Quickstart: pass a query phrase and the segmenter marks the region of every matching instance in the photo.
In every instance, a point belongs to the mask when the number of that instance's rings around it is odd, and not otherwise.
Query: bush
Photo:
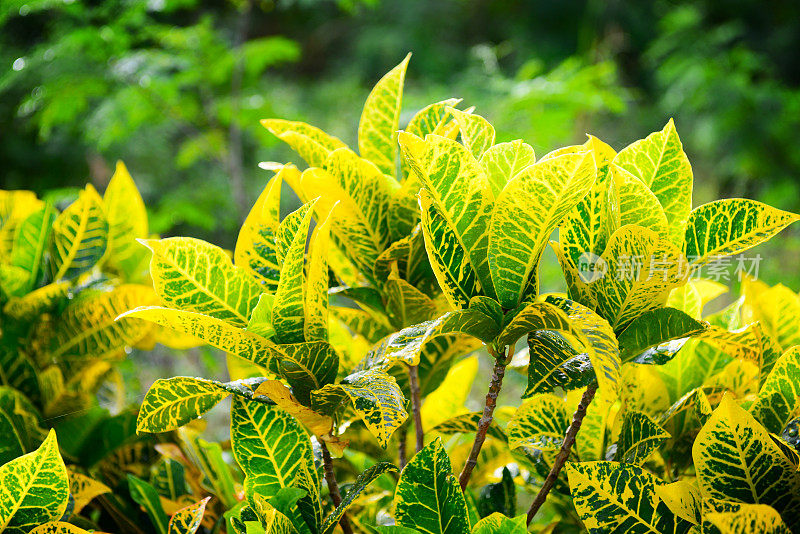
[[[302,172],[293,164],[263,164],[276,172],[243,224],[233,254],[191,237],[142,241],[151,252],[150,273],[158,299],[121,314],[116,323],[91,323],[55,347],[78,345],[92,358],[106,361],[86,340],[101,328],[156,328],[147,335],[179,344],[186,335],[231,354],[229,381],[181,376],[155,381],[137,413],[134,436],[130,418],[105,419],[90,435],[82,468],[107,485],[87,495],[70,480],[52,434],[36,449],[35,406],[9,387],[7,451],[0,519],[11,530],[76,532],[77,528],[167,532],[424,532],[436,533],[543,532],[723,532],[800,530],[797,416],[800,381],[800,296],[782,286],[769,287],[745,275],[742,298],[714,314],[703,310],[728,288],[696,276],[704,268],[767,240],[799,217],[747,199],[720,200],[691,209],[692,172],[673,123],[618,152],[596,138],[539,157],[522,140],[496,144],[492,124],[453,99],[426,106],[397,134],[407,58],[380,80],[368,97],[358,128],[358,153],[310,124],[269,119],[262,124],[296,151],[309,167]],[[231,395],[231,442],[211,444],[199,438],[200,416]],[[494,365],[482,413],[463,407],[478,367],[473,352],[484,347]],[[538,265],[548,243],[556,253],[567,284],[567,294],[540,294]],[[496,406],[509,368],[528,376],[521,406]],[[304,205],[280,220],[280,197],[284,181],[298,194]],[[29,288],[4,275],[5,315]],[[79,257],[94,256],[75,276],[80,279],[104,253],[81,245]],[[54,257],[43,259],[56,283],[73,264],[54,264]],[[20,335],[7,354],[24,355],[30,338]],[[14,217],[3,217],[4,232],[22,236]],[[113,332],[114,349],[139,341]],[[90,189],[78,202],[102,205]],[[15,445],[14,436],[28,434],[35,442]],[[2,272],[15,273],[14,253]]]

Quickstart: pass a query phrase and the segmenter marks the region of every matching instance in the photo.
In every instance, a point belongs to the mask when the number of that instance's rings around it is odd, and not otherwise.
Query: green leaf
[[[231,393],[222,388],[219,382],[199,378],[183,377],[172,377],[174,378],[156,380],[147,392],[139,410],[137,421],[137,432],[164,432],[178,428],[201,416]]]
[[[292,233],[287,230],[285,234],[288,245],[279,255],[283,258],[278,287],[276,291],[272,311],[272,323],[276,333],[276,338],[280,344],[299,343],[304,342],[305,302],[305,282],[304,271],[306,242],[312,217],[314,201],[298,209],[294,214],[303,213],[299,225],[291,227]],[[279,236],[284,226],[279,229]]]
[[[510,181],[498,197],[493,208],[489,233],[488,258],[492,279],[498,299],[505,309],[515,308],[526,296],[538,294],[538,265],[544,248],[557,225],[588,193],[595,181],[596,171],[594,161],[590,153],[584,151],[541,160],[537,163],[526,168]]]
[[[526,515],[521,515],[512,519],[499,513],[494,513],[478,521],[471,530],[471,534],[526,534],[528,531],[526,523]]]
[[[769,432],[780,433],[787,424],[797,416],[800,405],[800,347],[794,346],[787,351],[778,359],[760,390],[756,399],[749,411]]]
[[[241,269],[233,265],[229,256],[220,248],[198,239],[178,237],[158,240],[142,241],[153,253],[150,265],[150,270],[155,290],[166,305],[186,311],[200,313],[226,321],[236,326],[246,326],[251,312],[255,306],[261,293],[261,285],[251,278]]]
[[[602,462],[567,463],[565,467],[569,478],[569,485],[574,505],[582,522],[590,534],[604,534],[610,532],[640,533],[663,532],[687,532],[692,523],[679,524],[683,521],[674,517],[670,510],[657,496],[656,489],[662,483],[653,475],[634,465]]]
[[[255,307],[251,313],[246,330],[252,333],[267,339],[272,338],[276,333],[272,323],[272,309],[275,299],[274,295],[266,293],[262,293]]]
[[[627,411],[624,416],[617,447],[616,457],[617,461],[638,465],[643,465],[649,456],[665,441],[672,437],[644,413],[636,411]]]
[[[214,494],[219,497],[226,507],[233,507],[238,501],[235,484],[230,467],[223,458],[223,453],[220,444],[203,440],[198,438],[190,439],[191,447],[197,459],[197,463],[201,468],[204,475],[209,481]]]
[[[272,178],[259,197],[243,223],[238,235],[234,251],[234,258],[235,264],[256,279],[263,282],[267,291],[274,292],[277,287],[280,276],[280,264],[278,260],[276,238],[279,223],[281,188],[284,174],[290,172],[298,172],[294,169],[284,167]]]
[[[234,397],[231,413],[231,433],[232,447],[235,458],[245,475],[244,487],[247,495],[258,494],[267,499],[271,499],[282,488],[294,486],[296,476],[305,463],[313,470],[313,456],[309,437],[296,420],[278,407],[245,400]]]
[[[155,299],[151,288],[143,285],[125,284],[115,288],[111,291],[101,292],[90,290],[82,292],[78,297],[71,300],[57,320],[52,331],[48,332],[49,353],[55,360],[98,359],[108,358],[137,343],[151,331],[152,325],[137,319],[117,320],[119,315],[128,310],[140,305],[153,303]]]
[[[614,164],[611,164],[609,169],[618,195],[618,227],[633,224],[650,229],[665,239],[669,239],[669,223],[662,207],[658,199],[642,180]]]
[[[387,298],[387,306],[392,322],[400,328],[430,320],[436,316],[437,306],[433,300],[406,281],[402,279],[393,271],[389,276],[385,286],[385,290]]]
[[[329,303],[328,290],[329,286],[328,251],[330,247],[330,228],[333,214],[329,214],[327,218],[316,226],[309,245],[308,260],[305,267],[306,271],[304,314],[304,340],[309,341],[328,341],[328,309]]]
[[[537,331],[530,334],[527,339],[528,347],[527,386],[523,394],[523,398],[538,394],[551,392],[560,387],[567,391],[587,386],[597,378],[588,354],[580,352],[573,345],[557,332],[549,331]]]
[[[349,489],[339,505],[325,520],[320,529],[321,534],[331,534],[334,530],[339,521],[353,502],[367,487],[372,482],[384,473],[397,471],[397,469],[393,464],[386,462],[381,462],[374,465],[360,474]]]
[[[206,505],[212,497],[207,497],[198,502],[180,509],[173,514],[169,521],[168,528],[168,534],[194,534],[198,529],[201,523],[205,510]]]
[[[151,472],[150,483],[157,491],[160,495],[171,500],[176,501],[182,496],[190,493],[186,483],[185,467],[179,461],[168,457],[164,457],[156,463]],[[70,473],[71,483],[74,473]]]
[[[385,371],[376,368],[350,374],[338,384],[329,384],[311,393],[312,406],[325,413],[332,413],[345,397],[351,401],[354,410],[361,418],[369,430],[377,439],[382,448],[386,448],[393,433],[408,417],[402,392],[395,379]]]
[[[67,472],[64,463],[59,454],[55,431],[50,430],[48,436],[37,450],[14,459],[0,467],[0,479],[2,483],[0,494],[0,531],[16,534],[25,533],[35,526],[48,521],[53,521],[62,517],[67,507],[69,494],[69,484]]]
[[[494,196],[498,197],[508,182],[524,169],[535,163],[535,151],[531,146],[521,140],[517,140],[509,142],[500,143],[490,147],[480,156],[480,163],[486,174]]]
[[[154,487],[145,481],[131,474],[128,474],[128,481],[131,498],[144,509],[156,530],[160,534],[167,534],[168,524],[168,518],[163,508],[157,492]]]
[[[370,93],[365,103],[359,123],[358,132],[358,144],[360,155],[376,164],[385,175],[396,176],[396,155],[397,151],[396,134],[398,128],[404,81],[406,70],[411,54],[408,54],[402,62],[386,74],[375,86]]]
[[[338,355],[327,342],[310,342],[280,346],[281,352],[279,363],[280,373],[293,389],[294,396],[304,405],[310,405],[311,399],[311,392],[334,382],[338,372],[339,364]]]
[[[746,199],[725,199],[708,203],[695,208],[688,217],[685,232],[685,255],[696,266],[717,258],[737,254],[768,240],[791,223],[799,219],[798,215],[776,209],[762,203]]]
[[[21,221],[16,229],[11,256],[11,264],[25,270],[27,274],[27,282],[22,289],[21,294],[26,293],[38,285],[43,275],[44,258],[53,224],[58,214],[51,204],[46,203],[44,207],[34,212]]]
[[[441,440],[437,438],[414,456],[402,471],[393,502],[394,514],[398,525],[416,530],[426,534],[465,534],[469,532],[466,503],[455,476],[452,474],[450,460],[442,445]]]
[[[318,128],[301,122],[276,119],[264,119],[260,123],[278,138],[285,142],[306,161],[310,167],[322,167],[331,151],[347,146],[341,140],[327,134]]]
[[[654,194],[663,208],[669,227],[670,240],[678,246],[682,245],[686,223],[691,207],[693,180],[692,170],[675,128],[674,123],[671,119],[660,132],[653,133],[645,139],[633,143],[618,153],[612,162],[640,179]]]
[[[467,113],[451,107],[446,110],[453,116],[455,121],[459,128],[462,143],[467,147],[476,159],[480,159],[485,152],[494,144],[495,138],[495,129],[487,120],[479,115],[472,113]]]
[[[544,394],[534,396],[525,400],[523,404],[517,409],[508,424],[507,430],[509,441],[509,446],[513,449],[521,447],[525,447],[543,451],[556,451],[561,447],[566,432],[570,424],[571,416],[563,399],[551,394]]]
[[[405,157],[424,186],[424,193],[420,194],[423,231],[431,263],[440,285],[454,308],[463,308],[472,296],[480,294],[493,296],[494,292],[487,257],[489,219],[491,208],[491,193],[486,176],[478,163],[466,147],[452,140],[436,135],[429,135],[423,140],[405,132],[400,134],[399,140]],[[456,289],[455,293],[448,288],[452,286]]]
[[[20,350],[16,346],[0,343],[0,384],[10,386],[24,394],[30,399],[34,401],[38,401],[40,397],[40,386],[38,380],[36,371],[30,359]]]
[[[730,395],[726,395],[701,430],[694,442],[692,453],[700,487],[704,497],[751,504],[766,504],[776,508],[790,528],[795,528],[800,522],[800,503],[797,497],[800,493],[800,479],[796,467],[788,460],[763,427],[757,423],[753,417],[735,403]]]
[[[71,280],[93,268],[105,254],[108,240],[108,226],[101,199],[92,185],[87,185],[85,190],[80,193],[79,198],[57,217],[53,224],[49,245],[49,278],[53,281],[64,279]]]
[[[685,268],[681,268],[684,259],[680,251],[668,241],[664,240],[651,230],[633,225],[627,225],[617,230],[612,236],[601,258],[607,266],[607,273],[591,284],[598,304],[597,312],[611,324],[615,331],[619,331],[644,312],[663,306],[672,288],[681,284],[687,275]]]
[[[516,489],[513,477],[507,467],[503,467],[502,476],[500,481],[496,483],[491,483],[483,487],[480,492],[477,505],[481,517],[486,517],[495,513],[500,513],[511,518],[515,515],[516,507]]]
[[[681,518],[694,524],[700,524],[703,508],[703,504],[702,497],[698,488],[694,485],[684,480],[681,480],[670,484],[660,485],[655,488],[657,495],[677,517]]]
[[[647,363],[651,355],[657,352],[659,346],[671,341],[692,336],[707,331],[708,324],[694,319],[682,311],[672,308],[665,307],[651,310],[642,314],[632,321],[618,336],[621,360],[624,362],[635,361],[639,363]]]
[[[38,526],[29,532],[31,534],[89,534],[89,531],[85,530],[67,522],[55,521],[57,522],[49,522]]]
[[[45,433],[40,426],[40,417],[36,409],[28,399],[15,389],[3,386],[0,390],[0,465],[5,464],[16,458],[34,450]]]
[[[477,431],[482,414],[482,412],[471,412],[452,417],[443,422],[438,424],[430,429],[426,429],[426,433],[436,434],[473,433]],[[487,435],[504,442],[507,442],[509,438],[499,425],[494,419],[488,428]]]

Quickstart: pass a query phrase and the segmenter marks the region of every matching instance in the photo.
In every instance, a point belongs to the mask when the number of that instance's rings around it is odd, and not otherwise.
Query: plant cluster
[[[134,436],[126,418],[114,427],[125,438],[102,451],[115,457],[113,489],[80,515],[90,497],[69,490],[54,435],[12,451],[0,475],[9,489],[0,493],[0,524],[19,532],[80,532],[80,528],[168,534],[206,532],[329,534],[335,532],[462,534],[546,532],[800,532],[800,442],[797,417],[800,406],[800,295],[745,277],[740,298],[717,312],[705,308],[728,288],[696,276],[703,266],[766,241],[799,217],[747,199],[722,200],[692,208],[692,170],[673,124],[618,151],[596,138],[540,156],[522,140],[496,144],[493,125],[454,98],[426,106],[399,131],[406,59],[378,82],[367,99],[358,128],[358,151],[309,124],[273,119],[261,123],[307,162],[305,171],[292,164],[262,164],[275,172],[242,226],[233,253],[193,238],[146,239],[154,299],[131,303],[109,328],[138,328],[152,338],[178,344],[185,336],[228,352],[230,381],[176,376],[154,382],[136,413]],[[210,443],[199,438],[200,416],[230,396],[230,442]],[[482,411],[470,412],[463,404],[477,372],[477,349],[485,349],[493,363]],[[567,285],[567,294],[540,293],[539,262],[548,245],[555,251]],[[508,371],[528,377],[521,404],[497,406]],[[287,183],[302,201],[302,206],[281,219],[282,184]],[[71,277],[89,288],[115,282],[85,268]],[[117,350],[139,340],[98,328]],[[32,416],[5,419],[17,436],[32,423]],[[110,476],[102,458],[84,465],[94,476]],[[4,282],[9,307],[25,290]],[[38,345],[19,334],[15,357]],[[93,262],[117,264],[98,251]],[[74,339],[96,339],[91,333],[73,332]],[[16,245],[26,235],[12,225]],[[71,316],[50,313],[54,322]]]

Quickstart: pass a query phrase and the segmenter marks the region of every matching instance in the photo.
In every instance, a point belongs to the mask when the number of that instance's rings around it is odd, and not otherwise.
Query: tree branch
[[[529,525],[537,512],[546,500],[547,496],[554,485],[562,468],[569,456],[571,449],[575,442],[577,434],[580,429],[587,410],[595,395],[597,388],[597,382],[589,385],[583,395],[576,410],[573,415],[573,419],[566,433],[564,441],[554,461],[554,463],[541,488],[530,507],[527,513],[527,524]]]
[[[407,429],[405,424],[398,429],[398,464],[399,469],[402,470],[407,462]]]
[[[324,474],[331,498],[335,508],[341,504],[342,500],[338,485],[335,477],[331,455],[324,441],[318,441],[321,447],[324,469]],[[346,515],[344,513],[339,522],[342,529],[345,534],[353,534],[352,528]]]
[[[414,420],[416,439],[416,451],[419,452],[424,446],[424,430],[422,425],[421,412],[421,404],[419,383],[418,370],[418,366],[409,366],[411,401]]]
[[[495,359],[494,367],[489,389],[487,393],[483,413],[479,423],[474,442],[468,458],[463,468],[459,478],[460,485],[463,493],[466,488],[474,468],[477,464],[477,459],[483,444],[486,438],[487,431],[493,420],[493,413],[496,406],[496,400],[501,389],[506,365],[506,360],[510,359],[514,346],[508,348],[510,358],[506,358],[504,354],[498,354],[490,348],[490,353]]]

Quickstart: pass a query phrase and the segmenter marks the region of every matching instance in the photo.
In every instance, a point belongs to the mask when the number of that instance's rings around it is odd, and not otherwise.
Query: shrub
[[[452,99],[426,106],[398,133],[406,59],[377,83],[365,103],[358,129],[358,153],[310,124],[273,119],[262,122],[309,164],[302,172],[294,165],[263,165],[276,171],[241,228],[233,254],[194,238],[144,240],[151,253],[150,274],[160,305],[142,305],[119,316],[122,325],[136,318],[190,336],[229,353],[230,381],[180,376],[156,381],[144,399],[136,421],[137,432],[162,434],[149,483],[122,462],[131,498],[145,510],[156,532],[228,531],[237,533],[426,532],[432,533],[571,532],[583,528],[591,532],[780,532],[800,530],[797,419],[800,358],[797,347],[800,296],[745,277],[742,298],[717,313],[703,313],[708,303],[726,291],[725,286],[695,277],[705,266],[764,242],[799,217],[753,201],[734,198],[691,208],[692,170],[671,120],[663,129],[617,152],[596,138],[539,157],[522,141],[496,144],[492,124]],[[235,465],[226,461],[227,444],[207,443],[197,437],[197,418],[231,395],[231,451]],[[463,404],[477,369],[473,351],[484,347],[493,365],[482,412],[469,412]],[[556,252],[567,284],[568,294],[539,294],[538,265],[548,243]],[[496,406],[509,367],[528,376],[521,406]],[[304,205],[280,220],[280,191],[286,181]],[[55,438],[48,438],[36,454],[22,457],[31,465],[52,465]],[[126,511],[118,509],[113,519],[122,530]],[[56,519],[64,509],[40,516],[39,522]],[[451,470],[463,463],[458,479]]]

